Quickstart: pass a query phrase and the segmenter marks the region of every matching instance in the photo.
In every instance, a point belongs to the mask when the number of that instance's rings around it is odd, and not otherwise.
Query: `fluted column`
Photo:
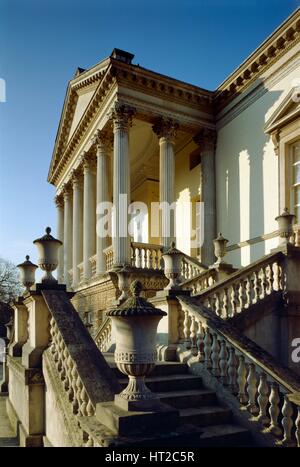
[[[95,189],[94,158],[90,155],[86,153],[82,158],[84,177],[83,202],[83,262],[84,280],[90,280],[92,273],[92,266],[89,258],[94,254],[95,250],[96,228],[96,204]]]
[[[63,246],[64,258],[64,282],[69,288],[71,285],[71,279],[69,271],[72,267],[72,235],[73,229],[72,196],[72,192],[71,185],[69,184],[64,186],[63,190],[64,202],[64,242]]]
[[[169,247],[172,241],[175,241],[175,214],[171,206],[175,201],[175,166],[174,147],[177,127],[179,125],[171,120],[159,119],[153,127],[153,130],[157,135],[159,139],[160,155],[160,182],[159,187],[161,208],[160,221],[160,230],[161,244],[166,247]]]
[[[201,262],[207,265],[211,265],[215,262],[213,240],[216,236],[216,187],[215,164],[215,148],[216,134],[214,130],[206,129],[202,129],[193,140],[199,145],[201,152],[201,201],[204,202],[204,229],[202,229],[204,237],[204,241],[201,250]]]
[[[113,235],[114,263],[114,267],[118,267],[125,264],[130,265],[130,238],[128,232],[128,208],[130,201],[130,168],[129,145],[129,130],[132,121],[133,109],[124,105],[116,104],[112,113],[114,138],[113,184],[113,200],[114,204]]]
[[[55,201],[57,209],[57,239],[58,239],[64,243],[64,198],[62,194],[55,197]],[[59,247],[58,256],[58,262],[59,260],[57,271],[57,279],[59,283],[63,283],[64,281],[64,249],[63,245],[60,249]]]
[[[83,194],[82,173],[78,170],[73,170],[71,179],[73,187],[73,230],[72,234],[73,238],[73,254],[72,258],[73,278],[72,286],[75,288],[77,287],[80,281],[80,272],[78,266],[82,261],[83,251]]]
[[[100,208],[101,203],[109,202],[109,162],[110,164],[109,154],[111,150],[111,137],[107,131],[98,131],[96,136],[97,160],[97,176],[96,180],[97,202],[97,209]],[[108,245],[108,237],[103,236],[104,232],[100,232],[97,227],[96,248],[96,274],[104,274],[106,271],[106,259],[103,251]],[[100,221],[104,214],[97,213],[97,223]]]

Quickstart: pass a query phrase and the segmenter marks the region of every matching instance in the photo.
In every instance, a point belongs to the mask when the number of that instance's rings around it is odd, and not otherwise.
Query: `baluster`
[[[190,335],[190,329],[189,322],[190,320],[188,310],[185,310],[184,313],[184,338],[186,349],[190,349],[191,348]]]
[[[290,401],[289,400],[287,395],[285,395],[284,398],[284,403],[282,409],[282,413],[283,417],[282,422],[284,438],[283,439],[283,445],[288,447],[292,447],[295,446],[295,442],[292,438],[292,432],[293,422],[292,418],[293,414],[293,409]]]
[[[197,321],[197,343],[198,355],[198,359],[200,362],[204,361],[204,338],[203,327],[201,321]]]
[[[236,299],[236,295],[235,284],[233,284],[230,288],[230,296],[231,312],[230,317],[232,317],[236,315],[237,307]]]
[[[271,390],[269,398],[270,408],[269,406],[269,411],[271,423],[270,426],[270,430],[273,435],[278,437],[282,435],[282,431],[278,424],[278,418],[280,410],[279,409],[279,404],[280,400],[279,396],[278,385],[276,382],[272,382],[271,385]]]
[[[142,268],[142,261],[143,259],[142,250],[139,246],[137,250],[138,252],[138,268]]]
[[[88,401],[87,405],[86,410],[88,416],[93,416],[95,412],[95,411],[90,399],[88,397]]]
[[[271,294],[274,289],[273,287],[274,279],[274,274],[272,264],[269,264],[267,270],[267,278],[268,286],[267,293],[270,294]]]
[[[213,341],[211,350],[212,370],[213,375],[217,377],[220,373],[219,366],[219,353],[220,349],[218,339],[218,337],[216,333],[214,333],[213,336]]]
[[[247,403],[247,408],[252,415],[257,416],[259,412],[259,410],[256,402],[257,388],[257,376],[254,363],[250,363],[249,366],[249,371],[247,379],[247,390],[249,398],[248,405]]]
[[[239,402],[243,405],[247,403],[248,402],[248,398],[246,393],[247,375],[247,370],[245,362],[245,358],[242,354],[239,357],[239,363],[237,372],[238,376],[237,380],[238,382],[238,386],[239,390],[238,395]]]
[[[258,392],[259,396],[258,397],[259,415],[258,420],[265,426],[269,425],[270,421],[269,417],[267,415],[267,409],[269,393],[269,390],[266,373],[262,372],[260,375],[260,380],[258,388]]]
[[[88,438],[84,446],[85,447],[94,447],[94,442],[91,436],[92,435],[88,435]]]
[[[219,316],[221,316],[221,305],[220,292],[217,292],[215,295],[215,313]]]
[[[83,383],[80,395],[80,402],[81,400],[80,408],[80,412],[82,416],[86,416],[88,415],[87,410],[88,397],[84,385],[83,387]]]
[[[197,333],[195,316],[193,314],[191,317],[190,335],[191,347],[191,351],[194,356],[195,356],[198,354],[197,343]]]
[[[261,269],[261,298],[264,298],[266,296],[267,292],[267,288],[268,284],[267,283],[266,268],[264,265]]]
[[[297,442],[297,447],[300,447],[300,406],[298,406],[297,409],[297,417],[295,423],[296,430],[295,431],[295,435]]]
[[[228,289],[226,286],[223,291],[223,302],[222,306],[221,317],[226,318],[224,319],[228,318]]]
[[[144,263],[143,267],[146,269],[149,268],[148,261],[148,252],[147,248],[145,248],[143,249],[144,255],[143,254],[144,258]]]
[[[212,368],[211,367],[211,342],[212,342],[209,328],[207,326],[205,330],[204,343],[204,347],[205,363],[205,367],[208,369]]]
[[[148,253],[148,266],[150,269],[154,269],[153,264],[153,249],[151,248],[149,248]]]
[[[136,267],[136,250],[135,246],[132,246],[132,266],[135,267]]]
[[[227,363],[228,355],[225,339],[221,340],[220,359],[219,363],[220,369],[220,378],[223,384],[226,385],[227,383]]]
[[[256,271],[255,270],[253,274],[254,276],[254,285],[253,283],[254,296],[253,303],[257,303],[259,299],[259,293],[260,289],[259,282],[258,272]]]
[[[73,409],[73,413],[76,414],[78,413],[79,409],[78,389],[77,386],[78,373],[75,364],[75,362],[72,371],[72,384],[74,395],[72,403]]]
[[[233,347],[229,347],[228,371],[228,375],[229,385],[228,383],[229,388],[233,394],[235,394],[237,389],[237,373],[236,364],[235,351]]]
[[[179,311],[178,320],[178,332],[179,340],[180,342],[184,342],[184,319],[185,315],[183,311],[181,310]]]
[[[251,276],[248,276],[246,279],[246,302],[245,307],[248,308],[251,304],[251,291],[252,287]]]
[[[72,402],[74,397],[74,390],[72,384],[72,372],[74,363],[70,355],[69,355],[67,359],[67,365],[68,369],[67,374],[69,384],[68,393],[68,397],[70,402]]]

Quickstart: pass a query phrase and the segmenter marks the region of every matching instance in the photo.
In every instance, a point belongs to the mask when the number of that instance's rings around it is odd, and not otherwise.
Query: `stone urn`
[[[164,266],[164,272],[165,276],[169,279],[169,284],[165,288],[165,290],[175,289],[179,288],[179,280],[181,273],[182,261],[184,257],[184,253],[175,248],[175,242],[172,242],[170,248],[167,252],[163,254]]]
[[[30,260],[30,259],[29,255],[26,255],[26,260],[18,265],[16,266],[19,268],[20,274],[20,281],[27,291],[29,291],[31,287],[35,284],[35,272],[38,267],[37,265],[33,264]]]
[[[47,226],[46,230],[46,234],[42,237],[33,241],[33,243],[37,246],[39,255],[38,262],[39,267],[46,272],[42,278],[42,283],[57,283],[57,281],[51,273],[57,268],[58,264],[58,250],[62,243],[60,240],[54,238],[51,234],[51,228]]]
[[[220,264],[224,262],[223,258],[225,257],[226,253],[226,248],[228,241],[227,239],[222,236],[222,233],[219,233],[217,238],[213,240],[214,248],[214,253],[217,260],[215,264]]]
[[[115,396],[115,404],[126,410],[138,410],[153,406],[158,399],[157,395],[150,391],[145,384],[145,377],[154,369],[157,357],[156,344],[157,327],[160,319],[167,314],[161,310],[156,308],[140,296],[142,286],[139,281],[133,281],[130,287],[132,296],[130,297],[120,306],[107,312],[107,316],[111,317],[115,330],[116,345],[115,356],[115,361],[118,368],[122,373],[129,377],[129,381],[127,387],[119,394]]]
[[[286,207],[281,215],[277,216],[275,219],[278,223],[279,234],[280,240],[280,245],[286,245],[288,244],[290,239],[293,235],[293,225],[295,217],[295,215],[289,213],[288,208]]]

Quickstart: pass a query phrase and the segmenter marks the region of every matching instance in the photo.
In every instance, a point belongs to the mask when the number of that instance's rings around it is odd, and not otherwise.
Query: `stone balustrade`
[[[202,291],[214,285],[217,281],[217,274],[215,270],[214,269],[210,269],[208,270],[204,270],[194,277],[193,277],[184,283],[182,284],[184,288],[190,290],[192,295],[196,295],[200,293]]]
[[[179,300],[182,307],[182,311],[178,321],[178,330],[181,343],[204,367],[208,371],[216,378],[237,398],[241,406],[245,406],[252,416],[254,421],[259,422],[269,434],[274,435],[275,439],[274,443],[286,446],[300,446],[300,406],[299,402],[300,388],[299,381],[292,372],[278,365],[277,361],[262,349],[208,309],[198,304],[195,299],[180,297]]]
[[[97,333],[94,339],[97,346],[100,350],[102,352],[107,352],[111,346],[112,342],[112,325],[110,317],[106,317],[103,322],[99,328]]]
[[[182,280],[188,280],[193,278],[197,276],[201,273],[207,268],[204,266],[194,258],[191,257],[187,255],[185,255],[182,261],[181,274]]]
[[[162,257],[163,251],[163,246],[159,245],[137,242],[131,242],[131,264],[133,267],[145,269],[153,269],[157,270],[159,269],[163,269],[163,261]]]
[[[88,394],[77,367],[76,363],[71,356],[67,346],[53,317],[50,322],[50,332],[52,340],[50,347],[50,352],[52,356],[54,364],[60,376],[61,381],[65,390],[67,393],[75,415],[88,416],[92,416],[95,412],[95,408]]]
[[[203,288],[197,296],[200,302],[209,308],[213,309],[217,315],[226,318],[230,318],[262,300],[274,291],[283,290],[283,275],[281,263],[282,255],[281,251],[269,255],[232,274],[227,278],[205,289]]]
[[[110,246],[104,249],[103,252],[105,256],[106,271],[108,271],[112,269],[113,268],[114,256],[113,247],[111,244]]]

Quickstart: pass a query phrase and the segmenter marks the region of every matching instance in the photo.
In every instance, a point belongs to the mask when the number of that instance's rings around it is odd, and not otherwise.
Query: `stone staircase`
[[[198,447],[205,446],[212,446],[216,447],[221,446],[248,446],[252,445],[252,440],[249,431],[240,426],[235,423],[230,409],[220,404],[214,391],[208,389],[203,385],[201,377],[188,374],[188,365],[178,362],[166,362],[157,364],[154,370],[148,378],[146,378],[147,386],[154,392],[158,394],[162,402],[171,406],[179,410],[182,429],[182,434],[177,440],[177,445]],[[115,366],[113,362],[113,358],[112,354],[106,354],[106,359],[117,375],[120,383],[123,389],[127,385],[127,381]],[[159,444],[159,439],[148,441],[150,446]],[[162,445],[167,445],[168,441],[165,437],[161,440]],[[198,433],[202,430],[202,434]],[[148,445],[143,443],[143,446]]]
[[[1,396],[0,397],[0,448],[3,447],[16,447],[20,444],[18,444],[18,439],[11,426],[6,410],[6,401],[7,397]]]

